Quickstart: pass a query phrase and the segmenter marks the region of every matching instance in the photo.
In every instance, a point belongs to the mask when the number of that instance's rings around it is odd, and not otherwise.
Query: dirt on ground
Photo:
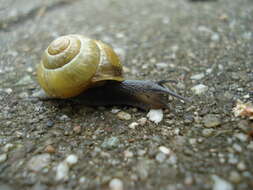
[[[253,123],[249,117],[236,116],[233,111],[239,99],[242,103],[253,102],[253,0],[243,0],[191,1],[187,0],[133,0],[129,1],[119,0],[52,0],[48,1],[30,0],[1,0],[0,7],[0,157],[0,190],[28,189],[39,190],[79,190],[83,189],[126,190],[210,190],[248,190],[253,189]],[[36,78],[36,67],[40,61],[42,53],[53,39],[65,34],[82,34],[92,38],[101,40],[111,45],[119,55],[124,66],[124,75],[126,79],[150,80],[174,80],[178,82],[167,84],[168,87],[179,94],[190,98],[193,102],[187,103],[168,96],[169,109],[163,110],[163,120],[157,124],[149,120],[147,112],[134,107],[126,106],[90,107],[78,102],[63,100],[40,101],[35,95],[41,90]]]

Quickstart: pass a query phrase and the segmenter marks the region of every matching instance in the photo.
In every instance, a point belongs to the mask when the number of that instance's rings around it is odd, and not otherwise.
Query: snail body
[[[124,79],[122,71],[122,66],[119,58],[110,46],[100,41],[90,39],[80,35],[66,35],[58,38],[51,43],[42,55],[42,59],[37,68],[37,77],[40,85],[49,97],[65,99],[66,98],[78,98],[91,105],[119,105],[123,104],[138,107],[143,109],[158,108],[164,108],[168,106],[164,97],[166,95],[171,95],[187,101],[187,99],[171,91],[167,88],[163,87],[163,81],[156,83],[151,81],[129,80]]]

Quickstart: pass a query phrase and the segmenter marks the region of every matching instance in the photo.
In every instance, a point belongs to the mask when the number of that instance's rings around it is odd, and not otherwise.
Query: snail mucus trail
[[[123,78],[122,67],[119,58],[110,46],[100,41],[90,39],[81,35],[69,35],[60,37],[53,41],[45,51],[42,57],[42,59],[37,69],[37,77],[40,85],[48,95],[46,99],[54,99],[56,98],[63,99],[68,98],[80,101],[87,105],[128,105],[140,108],[144,110],[153,109],[167,108],[166,96],[171,95],[185,101],[189,101],[189,99],[183,97],[171,91],[163,85],[166,81],[155,82],[147,80],[127,80]]]

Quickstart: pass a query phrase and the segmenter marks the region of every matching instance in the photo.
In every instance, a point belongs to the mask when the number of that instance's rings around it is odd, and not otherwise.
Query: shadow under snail
[[[61,99],[70,98],[77,98],[88,105],[128,105],[140,108],[145,110],[152,109],[168,108],[168,105],[165,98],[168,94],[188,102],[189,100],[171,91],[162,85],[169,81],[163,81],[155,82],[147,80],[125,80],[122,73],[122,67],[119,58],[110,46],[100,41],[90,39],[81,35],[67,35],[58,38],[51,43],[42,55],[42,59],[37,68],[37,76],[39,84],[50,98],[57,98]]]

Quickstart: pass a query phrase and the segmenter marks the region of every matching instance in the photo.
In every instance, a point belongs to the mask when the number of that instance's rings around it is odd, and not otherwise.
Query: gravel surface
[[[35,0],[0,0],[0,147],[0,189],[7,190],[25,189],[42,190],[79,190],[84,189],[123,190],[179,190],[183,189],[196,190],[244,190],[253,189],[253,122],[246,118],[235,117],[232,110],[239,98],[243,102],[252,102],[253,82],[253,0],[190,1],[186,0],[133,0],[129,1],[119,0],[51,0],[47,1]],[[191,98],[192,103],[185,103],[173,98],[167,98],[171,109],[163,110],[163,120],[156,124],[148,119],[147,113],[132,107],[88,107],[79,103],[66,100],[41,101],[33,96],[41,90],[36,80],[35,68],[39,62],[42,52],[52,40],[61,35],[74,33],[83,34],[93,38],[102,40],[112,45],[120,56],[124,65],[125,77],[129,79],[176,80],[177,84],[169,84],[170,88],[180,94]]]

